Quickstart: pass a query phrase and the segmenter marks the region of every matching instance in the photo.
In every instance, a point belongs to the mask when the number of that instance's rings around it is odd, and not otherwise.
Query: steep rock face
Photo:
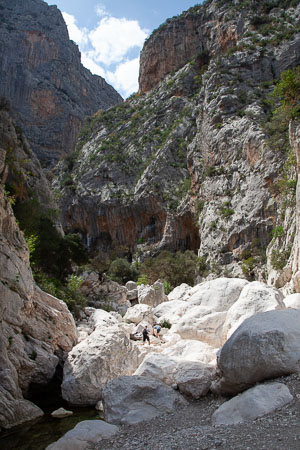
[[[11,427],[35,418],[43,414],[39,408],[29,401],[23,399],[30,397],[32,385],[45,385],[53,378],[57,365],[65,359],[68,352],[76,341],[76,329],[74,321],[65,304],[59,300],[41,291],[34,283],[29,263],[29,254],[25,240],[16,223],[10,203],[11,199],[6,192],[2,183],[8,177],[17,175],[9,171],[8,160],[14,159],[14,168],[25,170],[19,172],[19,177],[25,177],[26,167],[34,171],[28,182],[24,179],[24,188],[32,182],[32,187],[41,189],[41,199],[47,199],[47,187],[44,183],[39,165],[35,166],[33,161],[24,161],[26,145],[18,146],[18,141],[13,124],[6,111],[1,111],[0,116],[0,222],[0,353],[1,364],[0,379],[0,429]]]
[[[108,250],[126,245],[139,257],[167,248],[173,250],[193,249],[206,258],[208,271],[214,276],[221,273],[265,279],[265,250],[271,240],[270,233],[276,222],[277,212],[277,198],[274,193],[286,156],[270,143],[264,124],[269,120],[266,100],[281,72],[300,63],[300,37],[296,30],[300,7],[282,10],[271,7],[268,1],[261,3],[269,6],[268,14],[227,2],[213,1],[191,13],[198,15],[203,33],[211,26],[211,17],[218,17],[218,30],[239,30],[235,35],[237,45],[225,53],[215,30],[207,38],[202,57],[195,57],[176,72],[167,75],[162,71],[150,92],[135,96],[122,105],[98,115],[90,122],[74,156],[72,171],[66,179],[67,166],[63,167],[59,184],[64,188],[62,200],[63,221],[67,230],[80,232],[89,248],[95,250]],[[168,31],[168,42],[176,42],[177,22],[189,18],[188,14],[171,21],[149,39],[143,52],[154,51],[150,44]],[[186,26],[186,42],[195,40],[195,30]],[[156,56],[168,63],[168,47]],[[255,18],[258,12],[262,15],[263,25],[267,24],[269,32],[267,38],[262,23]],[[286,35],[278,31],[278,23],[290,32]],[[205,66],[201,59],[209,51],[209,57]],[[161,76],[166,77],[157,84]]]
[[[256,14],[261,15],[261,25],[266,23],[264,15],[273,10],[271,1],[265,0],[259,6],[253,1],[251,17],[255,20],[249,21],[249,14],[244,5],[239,5],[239,2],[235,2],[219,0],[208,0],[202,5],[197,5],[184,12],[180,16],[169,19],[156,30],[152,34],[145,43],[140,58],[139,88],[141,93],[147,92],[154,87],[170,73],[176,71],[194,57],[200,68],[208,63],[210,59],[238,46],[246,31],[254,31]],[[293,48],[296,54],[292,50],[285,58],[280,61],[280,67],[276,68],[276,61],[273,69],[277,72],[284,70],[284,66],[293,64],[293,60],[299,56],[299,50]],[[279,17],[283,10],[278,11],[274,13]],[[253,66],[253,72],[257,68]],[[282,8],[286,7],[285,3]]]
[[[23,134],[20,128],[16,127],[11,117],[8,103],[4,101],[0,107],[0,137],[1,157],[3,165],[3,171],[1,175],[1,181],[6,184],[6,187],[13,196],[12,201],[18,201],[23,202],[31,198],[35,198],[43,208],[55,207],[55,203],[52,196],[49,183],[45,175],[37,158],[31,149],[26,138]]]
[[[235,23],[230,22],[229,24],[224,21],[224,13],[216,9],[215,5],[208,4],[207,7],[196,6],[183,13],[178,17],[169,19],[154,32],[146,42],[141,53],[140,64],[139,85],[141,94],[147,92],[157,85],[168,74],[179,69],[189,60],[198,55],[198,64],[203,65],[208,63],[210,54],[215,54],[234,46],[237,42],[243,26],[243,16]]]
[[[289,286],[289,288],[295,292],[300,292],[300,250],[299,246],[300,240],[300,186],[299,182],[300,168],[300,128],[297,122],[294,121],[290,123],[289,133],[291,145],[296,157],[297,162],[296,167],[297,178],[298,180],[296,188],[296,206],[294,213],[295,220],[287,227],[287,236],[290,238],[291,233],[294,233],[293,247],[291,252],[291,256],[287,262],[286,267],[278,274],[277,278],[281,283]],[[291,238],[288,242],[292,242]]]
[[[141,252],[156,251],[163,249],[185,250],[190,249],[197,250],[199,246],[198,232],[191,209],[185,200],[190,185],[189,172],[186,166],[186,149],[195,129],[195,115],[190,107],[192,90],[189,85],[193,80],[193,75],[187,71],[182,74],[188,80],[179,88],[186,93],[172,96],[163,84],[152,97],[136,99],[97,115],[88,125],[75,153],[71,171],[68,175],[68,165],[62,165],[59,183],[54,186],[59,189],[64,188],[61,204],[64,229],[69,232],[80,232],[89,250],[104,251],[121,248],[133,253],[139,243]],[[175,213],[181,203],[180,212]]]
[[[103,78],[93,75],[81,65],[78,47],[69,39],[66,25],[60,12],[56,6],[50,6],[41,0],[2,0],[0,14],[0,75],[1,79],[0,94],[10,99],[13,105],[18,125],[22,127],[35,152],[43,163],[48,165],[58,160],[60,156],[64,155],[73,150],[78,133],[86,116],[94,113],[100,108],[104,109],[121,102],[121,98],[113,88],[107,84]]]

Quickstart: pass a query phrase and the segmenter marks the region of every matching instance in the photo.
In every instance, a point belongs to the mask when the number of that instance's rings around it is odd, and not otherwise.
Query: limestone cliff
[[[294,120],[290,122],[289,131],[289,136],[292,152],[289,159],[293,158],[293,164],[292,169],[289,169],[287,178],[283,180],[286,186],[282,193],[278,197],[278,211],[276,219],[276,226],[274,229],[273,238],[269,245],[267,250],[268,262],[268,283],[282,289],[286,293],[300,292],[300,253],[299,244],[300,240],[299,231],[299,220],[300,206],[299,201],[300,187],[299,183],[300,133],[299,121]]]
[[[54,375],[58,364],[62,362],[76,341],[76,330],[74,321],[65,304],[59,300],[41,291],[34,283],[29,263],[29,253],[23,234],[16,223],[11,206],[15,200],[4,188],[4,181],[9,181],[19,187],[18,196],[30,196],[30,187],[40,191],[38,195],[41,202],[49,200],[47,183],[35,158],[31,153],[24,137],[18,136],[8,112],[2,109],[0,113],[0,265],[0,360],[1,364],[0,379],[0,430],[14,426],[35,418],[44,413],[29,400],[34,386],[43,386],[50,382]]]
[[[76,139],[85,117],[92,114],[100,108],[105,109],[122,101],[118,93],[100,77],[92,75],[80,62],[80,53],[77,46],[69,39],[66,25],[60,12],[56,6],[50,6],[42,0],[2,0],[0,6],[0,96],[10,98],[18,125],[22,128],[30,143],[32,148],[44,165],[52,164],[62,156],[73,150]]]
[[[273,1],[242,3],[215,0],[194,8],[177,18],[171,19],[151,36],[145,45],[141,56],[140,93],[122,105],[94,116],[83,129],[77,150],[63,167],[58,186],[64,188],[62,200],[63,222],[68,231],[79,231],[90,250],[107,250],[125,247],[138,258],[165,248],[173,250],[194,249],[207,260],[206,276],[210,273],[214,276],[221,273],[265,279],[266,249],[272,237],[271,232],[276,224],[278,200],[276,188],[287,157],[271,139],[265,126],[270,119],[267,99],[282,71],[300,64],[300,36],[298,31],[299,5],[289,9],[289,2],[283,2],[281,10]]]

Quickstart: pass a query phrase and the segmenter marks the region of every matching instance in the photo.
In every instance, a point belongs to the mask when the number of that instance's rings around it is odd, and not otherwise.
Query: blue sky
[[[82,55],[82,63],[94,73],[102,76],[125,98],[138,90],[139,54],[145,39],[150,33],[168,18],[176,15],[202,1],[183,0],[52,0],[46,0],[49,5],[55,4],[62,12],[68,27],[70,38],[78,45]]]

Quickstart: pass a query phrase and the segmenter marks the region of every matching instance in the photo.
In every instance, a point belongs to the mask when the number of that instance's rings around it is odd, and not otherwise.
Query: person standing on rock
[[[153,331],[153,335],[157,337],[158,339],[158,336],[161,340],[161,338],[159,334],[161,330],[161,326],[160,325],[156,323],[154,326]]]
[[[142,332],[143,336],[143,346],[146,340],[147,340],[149,345],[150,345],[150,342],[149,331],[147,327],[147,325],[146,325],[143,330]]]

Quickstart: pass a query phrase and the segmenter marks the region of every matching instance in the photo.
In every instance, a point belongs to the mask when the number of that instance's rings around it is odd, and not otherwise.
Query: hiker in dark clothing
[[[143,346],[146,340],[147,340],[149,345],[150,345],[150,342],[149,331],[147,327],[148,326],[145,326],[142,332],[143,338]]]

